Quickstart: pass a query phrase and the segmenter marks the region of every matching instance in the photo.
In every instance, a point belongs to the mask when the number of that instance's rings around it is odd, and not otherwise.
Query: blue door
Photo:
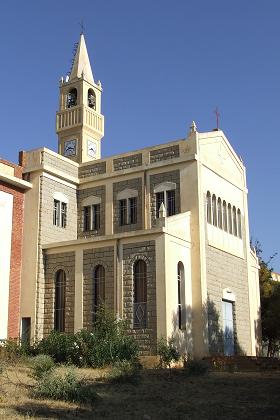
[[[224,349],[224,355],[229,356],[233,355],[234,353],[234,336],[233,315],[233,303],[231,302],[226,301],[222,301],[223,321],[223,327]]]

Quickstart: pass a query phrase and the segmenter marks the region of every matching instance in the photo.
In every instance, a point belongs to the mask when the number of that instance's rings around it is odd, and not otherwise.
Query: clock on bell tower
[[[100,81],[95,83],[93,76],[83,33],[81,33],[80,38],[70,74],[65,79],[61,78],[60,87],[60,99],[59,110],[56,115],[56,131],[58,135],[58,148],[60,154],[79,163],[100,159],[101,155],[101,140],[104,135],[104,118],[101,112],[101,99],[102,89]]]

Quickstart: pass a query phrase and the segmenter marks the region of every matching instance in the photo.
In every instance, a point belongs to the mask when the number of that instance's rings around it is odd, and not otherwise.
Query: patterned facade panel
[[[83,300],[83,328],[91,329],[93,325],[94,315],[94,273],[97,266],[102,265],[105,271],[105,300],[104,304],[106,308],[113,312],[114,310],[114,247],[103,247],[103,248],[84,250],[84,277]]]
[[[78,177],[78,168],[77,166],[72,164],[71,161],[68,162],[62,159],[57,158],[57,157],[52,155],[52,154],[46,152],[42,152],[41,156],[41,160],[42,164],[50,166],[54,169],[64,172],[69,175],[74,177]]]
[[[77,191],[77,212],[78,216],[77,227],[77,232],[78,238],[85,238],[100,235],[105,235],[105,186],[97,186],[99,187],[90,188]],[[101,199],[100,204],[100,228],[96,230],[85,231],[84,226],[84,213],[83,200],[91,197],[96,197]]]
[[[143,228],[142,207],[142,178],[137,178],[115,183],[113,185],[113,219],[114,233],[124,232],[138,230]],[[121,225],[120,215],[120,211],[119,202],[117,198],[118,194],[126,189],[135,190],[138,192],[137,199],[137,218],[136,223],[132,224],[127,224]]]
[[[142,154],[140,153],[141,154],[136,154],[128,156],[120,157],[122,158],[117,158],[113,160],[114,171],[117,171],[131,168],[139,166],[143,165],[142,164]]]
[[[175,195],[175,214],[180,213],[180,170],[173,170],[175,171],[166,172],[157,174],[150,176],[150,190],[151,198],[150,202],[151,208],[151,220],[152,226],[156,226],[156,195],[154,192],[154,188],[158,185],[164,182],[172,182],[176,184]]]
[[[70,333],[74,333],[74,314],[75,292],[75,252],[68,252],[66,253],[54,254],[45,256],[45,279],[44,302],[44,315],[43,336],[48,335],[54,328],[54,316],[55,294],[55,281],[57,270],[64,270],[66,274],[65,306],[65,332]],[[41,324],[38,328],[42,328]]]
[[[146,241],[132,244],[127,244],[123,246],[123,313],[124,319],[128,320],[131,329],[131,333],[136,339],[139,345],[142,354],[145,355],[156,354],[157,330],[156,295],[156,266],[155,241]],[[133,329],[134,307],[134,290],[133,267],[135,263],[138,259],[142,259],[146,262],[147,272],[147,328],[143,329]]]
[[[90,165],[82,166],[79,167],[79,178],[84,178],[92,176],[95,176],[106,173],[106,161],[104,161],[102,162],[94,163]]]
[[[161,161],[178,157],[180,156],[179,149],[179,145],[174,145],[172,146],[171,146],[154,150],[153,149],[150,153],[150,163],[155,163],[153,162]]]

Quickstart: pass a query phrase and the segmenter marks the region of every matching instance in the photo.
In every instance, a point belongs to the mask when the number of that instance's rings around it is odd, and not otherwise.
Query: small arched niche
[[[73,107],[77,105],[77,90],[76,88],[72,88],[68,93],[67,96],[67,100],[66,104],[67,108],[69,108]]]

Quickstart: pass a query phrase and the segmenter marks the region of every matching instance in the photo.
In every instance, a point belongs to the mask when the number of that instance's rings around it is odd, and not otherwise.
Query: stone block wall
[[[142,178],[137,178],[128,180],[117,182],[113,184],[113,219],[114,233],[124,232],[142,229],[143,228],[142,207]],[[117,194],[126,189],[132,189],[138,191],[137,204],[137,224],[120,225],[119,203],[117,199]]]
[[[247,265],[246,261],[238,257],[229,254],[213,247],[207,245],[206,252],[207,282],[208,302],[208,310],[209,346],[210,354],[223,354],[223,325],[222,304],[223,290],[229,287],[237,299],[233,305],[233,311],[235,334],[235,354],[250,353],[251,349],[250,326]]]
[[[78,215],[77,230],[78,238],[89,237],[99,235],[105,235],[105,186],[97,186],[99,187],[90,188],[77,191],[77,211]],[[96,231],[84,231],[84,223],[83,210],[82,201],[90,196],[101,197],[100,210],[100,229]]]
[[[151,201],[150,199],[151,207],[151,220],[152,226],[156,226],[156,195],[154,191],[155,186],[162,183],[167,181],[172,182],[176,184],[175,197],[175,214],[181,213],[180,212],[180,170],[171,171],[157,174],[150,176],[150,187]]]
[[[128,156],[124,156],[119,158],[114,159],[113,162],[114,171],[122,170],[131,168],[139,166],[143,165],[142,164],[142,154],[140,153],[141,154],[136,154]]]
[[[156,266],[155,241],[147,241],[138,243],[126,244],[123,247],[123,313],[124,319],[128,320],[131,329],[131,333],[138,342],[142,355],[151,355],[156,353],[157,333],[156,293]],[[134,299],[133,270],[133,264],[139,259],[143,259],[147,265],[147,329],[133,329],[133,303]]]
[[[72,164],[70,160],[68,162],[63,159],[61,159],[45,151],[41,152],[41,163],[45,165],[51,166],[52,168],[57,170],[61,172],[64,172],[69,175],[77,178],[78,176],[78,168],[76,165]]]
[[[94,295],[94,270],[99,265],[103,265],[105,270],[105,307],[114,312],[114,247],[103,247],[101,248],[84,250],[83,257],[84,264],[83,268],[84,276],[83,303],[83,327],[91,330],[93,323],[93,309]]]
[[[175,145],[171,146],[154,150],[153,149],[150,153],[150,163],[153,163],[159,161],[175,158],[180,156],[179,149],[179,145]]]
[[[44,312],[43,335],[46,336],[54,329],[54,314],[55,292],[55,276],[58,270],[63,269],[66,274],[66,293],[65,316],[65,332],[70,333],[74,333],[74,314],[75,292],[75,252],[68,252],[66,253],[54,254],[45,256],[45,282],[44,305]],[[42,328],[41,324],[38,328]]]

